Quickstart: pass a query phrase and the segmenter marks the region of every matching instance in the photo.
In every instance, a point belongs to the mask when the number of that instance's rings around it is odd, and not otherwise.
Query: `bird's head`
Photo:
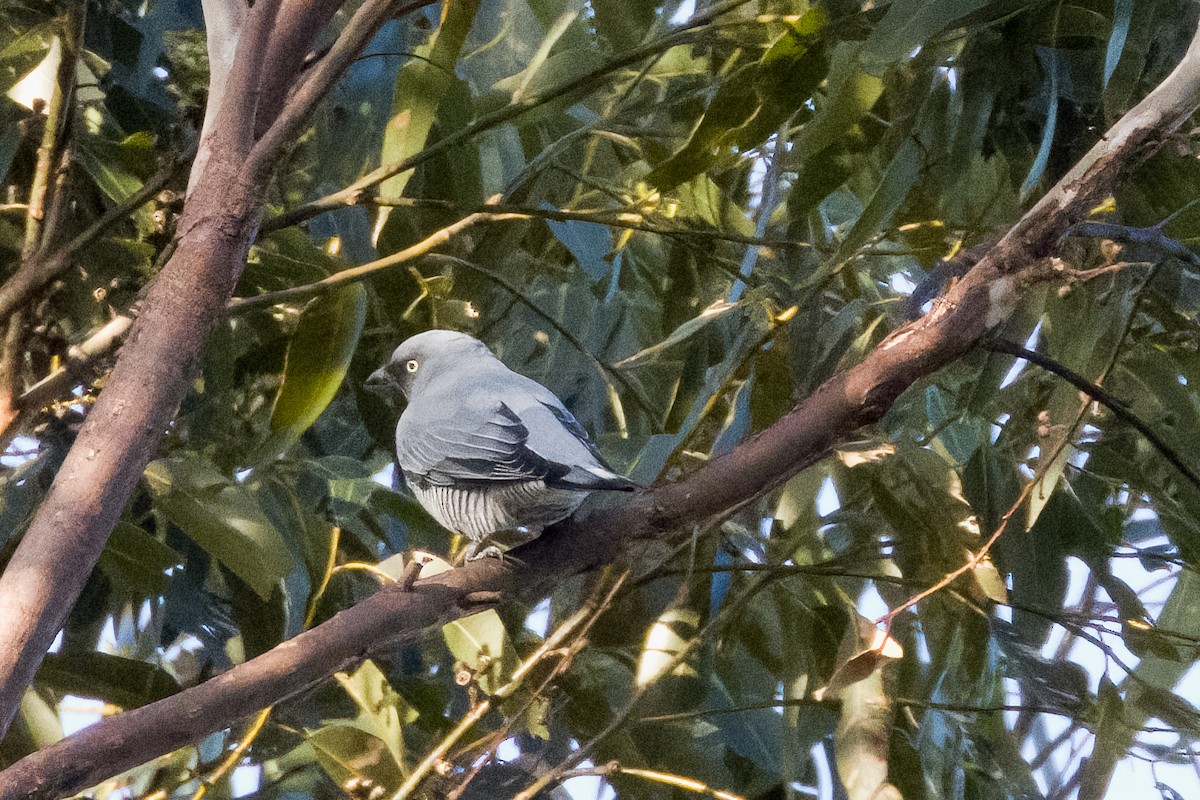
[[[398,393],[410,400],[414,392],[427,385],[441,375],[462,369],[467,361],[482,358],[493,360],[494,356],[483,342],[467,334],[446,330],[431,330],[411,337],[400,344],[393,353],[388,363],[370,375],[364,385],[370,391],[390,400]]]

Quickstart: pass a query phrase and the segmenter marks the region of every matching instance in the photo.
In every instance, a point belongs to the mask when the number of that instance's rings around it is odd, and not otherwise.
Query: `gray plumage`
[[[572,514],[590,492],[600,490],[633,490],[637,485],[606,467],[583,428],[553,393],[535,381],[510,370],[478,339],[454,331],[432,330],[409,338],[395,350],[389,363],[371,375],[366,387],[389,398],[401,393],[409,401],[396,427],[396,457],[405,479],[418,501],[441,525],[471,540],[468,558],[476,552],[480,543],[499,531],[527,529],[531,534]]]

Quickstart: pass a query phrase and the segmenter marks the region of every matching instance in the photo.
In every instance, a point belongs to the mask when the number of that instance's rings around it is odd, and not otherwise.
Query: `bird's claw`
[[[485,558],[495,558],[500,559],[502,563],[516,564],[521,566],[522,562],[496,545],[492,544],[484,546],[482,542],[470,544],[464,552],[464,564],[477,560]]]
[[[482,546],[483,542],[472,542],[466,549],[464,555],[464,563],[470,562],[478,559],[491,557],[503,559],[504,555],[503,551],[496,545],[490,545]]]

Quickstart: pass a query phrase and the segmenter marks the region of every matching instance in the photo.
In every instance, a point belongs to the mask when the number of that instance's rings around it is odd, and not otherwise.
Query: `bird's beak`
[[[370,375],[364,383],[364,387],[367,391],[385,398],[396,389],[394,382],[385,367],[377,370]]]

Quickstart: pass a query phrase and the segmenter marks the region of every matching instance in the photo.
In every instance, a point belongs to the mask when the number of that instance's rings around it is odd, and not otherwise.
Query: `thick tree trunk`
[[[48,496],[0,579],[0,732],[7,728],[23,693],[92,570],[111,531],[193,379],[201,348],[214,322],[223,316],[224,306],[244,262],[259,216],[262,187],[243,184],[236,172],[214,159],[197,186],[197,203],[190,205],[182,223],[185,227],[178,250],[154,284],[109,381],[65,461]]]

